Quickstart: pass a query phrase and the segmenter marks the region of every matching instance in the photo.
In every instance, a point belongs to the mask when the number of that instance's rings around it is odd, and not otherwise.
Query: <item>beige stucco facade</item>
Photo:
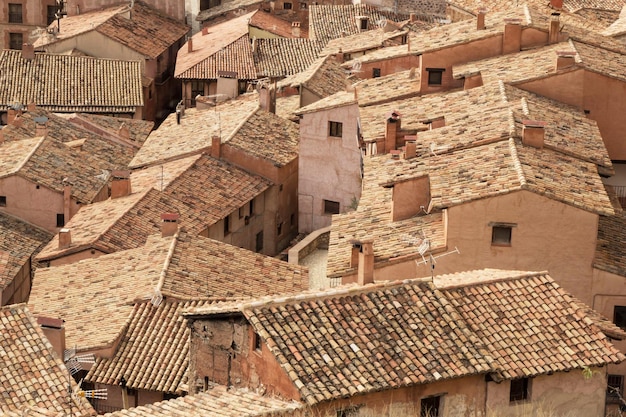
[[[10,45],[10,34],[22,34],[22,38],[23,42],[28,42],[31,33],[38,28],[47,27],[48,19],[48,7],[56,7],[56,0],[11,0],[0,3],[0,44],[3,49],[9,49]],[[9,3],[21,5],[22,14],[21,15],[21,22],[9,23]]]
[[[361,194],[361,172],[362,156],[359,144],[358,118],[359,112],[355,104],[303,114],[300,123],[300,144],[298,194],[299,216],[299,231],[306,233],[331,225],[331,213],[325,212],[325,200],[339,203],[339,212],[343,213],[355,208]],[[330,122],[341,123],[341,137],[330,136],[329,128]]]

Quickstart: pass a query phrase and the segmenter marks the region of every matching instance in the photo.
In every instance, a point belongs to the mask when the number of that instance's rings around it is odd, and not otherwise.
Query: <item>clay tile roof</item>
[[[98,126],[108,132],[117,133],[122,125],[128,128],[129,132],[129,140],[140,147],[154,128],[154,122],[145,120],[131,119],[121,119],[117,117],[84,113],[78,113],[80,114],[75,114],[68,118],[73,124],[81,126],[87,123],[87,126]]]
[[[46,410],[55,414],[67,415],[68,409],[68,372],[62,360],[59,358],[38,324],[36,319],[23,303],[0,308],[0,350],[2,354],[0,361],[0,384],[3,388],[3,393],[0,397],[0,411],[5,412],[20,412],[15,415],[30,414],[29,409]],[[76,417],[94,415],[95,411],[85,398],[73,398],[72,403],[73,411],[71,415]]]
[[[193,52],[189,52],[187,43],[178,52],[175,71],[175,78],[194,79],[218,79],[218,71],[234,71],[238,73],[238,79],[256,79],[256,72],[248,32],[248,22],[255,11],[210,27],[206,34],[199,32],[192,37]]]
[[[285,87],[305,87],[320,98],[327,97],[339,91],[344,91],[346,88],[347,78],[346,71],[335,61],[333,57],[327,56],[328,57],[319,58],[304,71],[286,78],[282,80],[277,84],[278,88]]]
[[[593,263],[594,268],[609,272],[621,276],[626,276],[626,237],[623,232],[626,227],[626,215],[623,213],[619,213],[612,216],[600,216],[599,221],[595,257]]]
[[[244,151],[248,155],[258,158],[269,160],[276,166],[281,167],[296,159],[298,155],[299,131],[298,125],[279,116],[261,109],[258,109],[237,129],[233,136],[226,142],[228,146],[236,147]]]
[[[193,165],[203,154],[195,154],[191,156],[166,162],[162,164],[152,166],[137,170],[131,171],[131,181],[133,192],[139,192],[151,188],[161,191],[166,189],[171,183]]]
[[[308,39],[271,38],[269,39],[255,39],[257,51],[254,55],[255,66],[259,77],[283,77],[295,74],[306,70],[317,58],[319,53],[323,46],[321,42]]]
[[[237,13],[240,11],[246,10],[249,6],[253,6],[259,4],[260,7],[264,0],[229,0],[231,1],[224,2],[214,7],[200,11],[195,19],[198,21],[203,22],[207,20],[212,19],[221,15],[227,15],[231,12]]]
[[[576,12],[581,10],[590,9],[610,10],[617,11],[621,10],[624,1],[618,0],[563,0],[563,11],[568,12]],[[488,12],[507,11],[511,6],[511,2],[507,0],[494,0],[487,2],[479,0],[454,0],[449,2],[452,7],[459,8],[475,15],[480,8],[485,8]],[[548,2],[541,0],[528,0],[525,2],[530,7],[541,10],[548,13],[554,11],[547,4]]]
[[[261,10],[259,10],[253,14],[249,22],[250,27],[252,27],[268,32],[281,38],[294,38],[292,31],[292,20],[286,20],[287,16],[283,16],[279,17],[272,13]],[[300,26],[300,38],[308,38],[308,29],[305,24]],[[299,23],[307,23],[298,20],[294,20],[299,18],[295,16],[289,18]]]
[[[33,60],[23,60],[21,50],[4,50],[0,55],[0,109],[7,110],[15,101],[25,105],[32,102],[47,110],[61,112],[120,113],[135,113],[137,107],[143,106],[141,63],[137,61],[126,61],[98,58],[36,53]]]
[[[43,46],[72,38],[84,33],[95,31],[151,59],[155,59],[183,37],[188,32],[189,27],[164,14],[140,1],[135,1],[133,7],[125,6],[118,6],[63,18],[61,22],[61,32],[56,33],[54,37],[44,36],[34,43],[36,47]],[[58,23],[54,22],[49,27],[56,28]]]
[[[110,417],[186,417],[193,416],[216,417],[264,417],[283,416],[302,408],[301,403],[289,402],[243,390],[236,390],[222,386],[218,386],[205,392],[133,408],[114,412],[106,415]]]
[[[297,388],[303,400],[310,405],[341,398],[472,375],[492,372],[491,358],[484,343],[473,334],[457,312],[432,284],[424,280],[415,280],[405,283],[389,283],[344,289],[338,288],[299,300],[293,299],[285,302],[253,303],[243,307],[246,316]],[[290,323],[301,323],[297,327]]]
[[[92,248],[105,253],[111,253],[142,246],[150,235],[160,232],[162,214],[172,212],[180,214],[179,224],[186,229],[195,233],[199,233],[207,227],[206,218],[197,210],[172,196],[158,191],[153,188],[122,197],[108,200],[84,206],[65,226],[71,233],[71,245],[66,248],[59,248],[59,238],[58,233],[37,256],[38,261],[49,260]]]
[[[311,5],[309,8],[309,37],[326,43],[330,40],[344,36],[358,33],[360,29],[357,25],[356,16],[362,16],[368,18],[368,26],[371,30],[384,20],[399,22],[406,20],[408,16],[382,10],[370,5],[362,4],[351,4],[347,5]]]
[[[210,149],[212,136],[219,135],[223,138],[227,137],[233,133],[241,123],[245,119],[258,108],[258,97],[254,94],[246,94],[230,100],[209,109],[200,109],[194,108],[186,109],[179,125],[177,124],[176,114],[171,113],[158,129],[154,130],[129,164],[129,168],[137,168],[203,152]],[[176,140],[175,146],[171,141],[175,136]]]
[[[312,113],[321,110],[327,110],[339,107],[352,105],[356,105],[357,103],[354,92],[346,91],[340,91],[331,95],[321,99],[313,103],[295,110],[295,114],[300,115],[308,113]]]
[[[335,54],[339,52],[348,53],[353,53],[375,49],[400,43],[399,37],[408,33],[408,30],[403,30],[398,28],[387,31],[382,28],[375,29],[358,33],[348,36],[336,38],[329,41],[321,52],[320,56]]]
[[[30,259],[35,256],[42,247],[52,239],[52,234],[35,226],[5,213],[0,213],[0,250],[3,260],[0,264],[0,291],[4,290],[13,280],[24,265],[29,264]]]
[[[591,318],[585,315],[579,301],[566,292],[546,273],[530,273],[509,279],[470,283],[449,288],[439,287],[443,294],[460,314],[467,325],[486,345],[494,361],[498,376],[505,379],[511,379],[606,365],[623,361],[626,357],[613,346]]]
[[[196,301],[174,301],[164,300],[157,306],[150,302],[136,303],[132,311],[127,329],[115,354],[110,358],[98,357],[85,378],[87,382],[111,385],[117,385],[123,376],[126,380],[128,388],[175,393],[182,393],[181,386],[187,382],[188,359],[190,330],[182,316],[182,310],[203,304]]]

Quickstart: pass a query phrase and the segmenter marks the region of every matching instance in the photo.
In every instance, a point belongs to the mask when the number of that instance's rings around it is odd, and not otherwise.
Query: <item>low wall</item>
[[[328,249],[329,243],[330,226],[314,231],[307,236],[288,251],[288,262],[292,264],[299,264],[299,260],[304,258],[317,249]]]

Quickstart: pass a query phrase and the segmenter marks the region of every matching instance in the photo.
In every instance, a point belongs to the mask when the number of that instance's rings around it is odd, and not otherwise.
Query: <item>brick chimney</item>
[[[213,137],[212,135],[212,140],[210,154],[213,158],[218,159],[222,158],[221,157],[221,137],[219,136],[214,135]]]
[[[556,60],[556,65],[555,67],[556,71],[572,67],[576,64],[575,59],[576,55],[576,51],[557,51],[556,54],[557,55]]]
[[[560,10],[563,8],[563,0],[550,0],[550,6],[555,9]]]
[[[193,43],[192,36],[189,36],[187,43],[187,49],[188,53],[194,52],[193,51]]]
[[[209,32],[209,30],[208,26],[204,26],[202,29],[201,34],[202,32],[202,36],[206,36]]]
[[[374,264],[373,241],[371,240],[360,241],[360,247],[358,255],[358,262],[357,283],[360,285],[364,285],[369,284],[374,282]]]
[[[388,116],[386,120],[385,139],[385,153],[389,153],[393,150],[396,150],[397,144],[397,135],[401,128],[400,114],[396,111],[392,111]]]
[[[560,26],[560,13],[554,11],[551,15],[549,30],[548,43],[551,44],[559,42]]]
[[[62,228],[59,232],[58,238],[59,242],[59,249],[62,249],[67,248],[72,245],[71,244],[71,230],[68,228]]]
[[[36,103],[31,101],[27,105],[27,110],[30,112],[34,112],[36,109],[37,108]]]
[[[417,21],[417,17],[415,13],[411,12],[413,13],[410,13],[409,17],[409,21],[412,23]]]
[[[38,317],[37,321],[43,331],[44,334],[56,352],[59,358],[63,358],[66,345],[65,344],[65,334],[64,321],[61,319],[56,319],[48,317]]]
[[[292,22],[291,31],[293,37],[296,38],[300,38],[301,36],[301,22]]]
[[[482,8],[478,10],[477,15],[477,30],[484,30],[485,28],[485,23],[486,9]]]
[[[48,118],[46,117],[36,117],[34,118],[35,124],[35,136],[38,137],[43,137],[47,136],[48,130]]]
[[[503,39],[503,54],[518,52],[521,50],[521,19],[517,18],[508,18],[504,19],[505,23]]]
[[[116,170],[111,173],[112,178],[111,187],[111,199],[114,199],[130,195],[132,192],[131,186],[130,171],[126,170]]]
[[[539,149],[543,148],[545,136],[545,130],[546,122],[541,121],[529,120],[523,120],[522,137],[522,143],[525,145],[531,146]]]
[[[29,61],[33,60],[35,55],[34,52],[34,45],[27,43],[23,43],[22,48],[22,58]]]
[[[391,213],[392,217],[391,221],[395,222],[408,219],[419,214],[425,214],[430,202],[430,184],[429,175],[409,179],[408,180],[399,182],[393,184]]]
[[[410,159],[416,157],[416,148],[417,148],[416,144],[417,136],[405,136],[404,158],[405,159]]]
[[[259,104],[262,109],[271,113],[275,113],[276,109],[276,88],[271,88],[265,85],[261,85],[258,90],[259,94]]]
[[[175,235],[178,230],[179,214],[175,213],[165,213],[161,215],[161,233],[162,237],[167,237]]]
[[[340,48],[338,52],[334,54],[334,58],[336,62],[340,64],[344,62],[344,54],[341,48]]]
[[[22,112],[21,107],[17,106],[19,108],[9,108],[7,112],[7,124],[12,125],[14,125],[18,127],[21,126],[21,120],[18,120],[22,114]]]

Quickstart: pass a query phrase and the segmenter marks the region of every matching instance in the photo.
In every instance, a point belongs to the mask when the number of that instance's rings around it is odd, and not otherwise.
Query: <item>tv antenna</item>
[[[102,399],[106,400],[108,393],[106,388],[87,390],[83,390],[82,387],[83,379],[80,380],[75,388],[72,387],[71,380],[76,374],[84,370],[83,364],[88,364],[93,365],[95,362],[95,358],[93,354],[88,354],[76,355],[76,347],[64,350],[64,360],[68,373],[68,390],[70,410],[71,412],[72,401],[79,398],[96,399]]]

